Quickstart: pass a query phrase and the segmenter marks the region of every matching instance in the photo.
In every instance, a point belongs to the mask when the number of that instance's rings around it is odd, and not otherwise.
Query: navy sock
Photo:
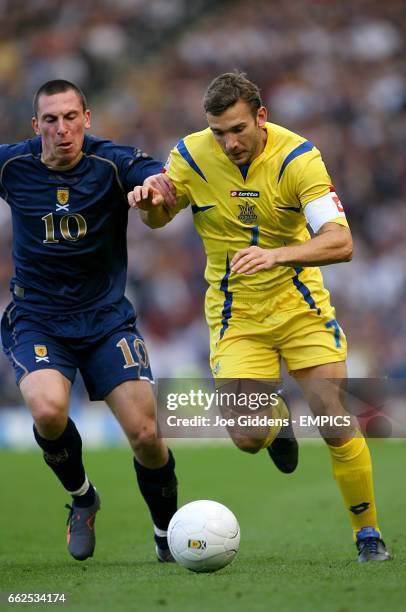
[[[167,549],[168,547],[168,542],[167,537],[157,536],[155,533],[154,538],[156,543],[160,549]]]
[[[152,469],[142,466],[134,457],[134,465],[140,490],[149,508],[154,525],[161,530],[166,531],[170,520],[177,509],[177,481],[175,473],[175,461],[172,452],[168,448],[169,454],[167,465],[157,469]],[[166,538],[155,536],[156,543],[162,547],[166,547]]]
[[[38,432],[34,424],[33,429],[35,439],[43,451],[44,460],[54,472],[64,487],[68,491],[76,491],[80,489],[85,482],[86,477],[82,459],[82,441],[79,433],[73,421],[69,417],[67,425],[61,436],[55,440],[50,440],[42,437]],[[76,505],[91,505],[94,500],[94,489],[91,484],[88,491],[82,496],[74,496],[75,504],[80,497],[81,501]]]

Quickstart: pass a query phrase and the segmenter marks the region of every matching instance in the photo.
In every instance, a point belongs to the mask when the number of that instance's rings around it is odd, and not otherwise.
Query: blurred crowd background
[[[86,92],[93,115],[92,133],[126,144],[132,144],[163,160],[182,135],[206,127],[201,101],[206,86],[218,73],[238,68],[259,85],[272,120],[304,135],[318,146],[344,206],[356,241],[353,262],[324,268],[325,281],[333,296],[337,316],[349,339],[349,373],[355,377],[406,377],[406,159],[404,154],[406,135],[405,29],[406,5],[404,0],[290,0],[218,1],[199,0],[0,0],[0,143],[31,137],[31,100],[36,87],[51,78],[65,78],[79,84]],[[208,335],[203,313],[203,300],[206,287],[203,277],[204,258],[200,240],[194,232],[191,211],[186,209],[167,228],[153,231],[142,225],[135,211],[130,213],[128,295],[139,311],[139,327],[146,338],[155,377],[208,376]],[[10,217],[6,203],[0,203],[0,305],[3,310],[9,300],[8,282],[12,274]],[[19,401],[11,367],[2,354],[0,361],[1,406]],[[79,402],[88,396],[79,382],[74,395]]]

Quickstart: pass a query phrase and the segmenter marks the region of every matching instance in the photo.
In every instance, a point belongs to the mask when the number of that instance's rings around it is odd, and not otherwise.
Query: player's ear
[[[262,106],[258,109],[257,114],[257,123],[258,127],[264,127],[265,124],[267,120],[267,109],[263,106]]]
[[[32,117],[32,127],[35,133],[38,135],[40,134],[39,126],[38,125],[38,121],[37,117]]]
[[[85,128],[88,129],[90,128],[91,122],[91,113],[89,109],[88,109],[84,112],[85,118]]]

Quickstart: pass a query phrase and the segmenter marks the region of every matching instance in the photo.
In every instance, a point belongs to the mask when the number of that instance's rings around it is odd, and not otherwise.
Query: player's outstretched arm
[[[130,207],[139,209],[141,218],[145,224],[152,228],[158,228],[167,224],[171,219],[169,212],[169,208],[176,205],[176,190],[172,182],[166,175],[162,174],[153,175],[147,178],[142,186],[136,186],[132,191],[128,193],[128,202]]]
[[[232,258],[231,269],[234,273],[253,274],[262,270],[271,268],[276,265],[289,266],[319,266],[348,261],[352,258],[353,244],[350,229],[333,222],[327,222],[320,229],[316,236],[301,244],[271,249],[264,249],[256,246],[252,246],[241,250]]]

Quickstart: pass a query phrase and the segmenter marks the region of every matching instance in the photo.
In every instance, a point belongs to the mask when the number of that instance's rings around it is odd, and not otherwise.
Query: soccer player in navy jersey
[[[68,550],[75,559],[83,560],[93,555],[95,544],[94,521],[100,506],[99,494],[88,478],[83,464],[81,436],[69,415],[70,391],[77,369],[81,373],[91,400],[105,400],[119,422],[128,439],[134,455],[134,465],[139,487],[152,515],[157,556],[160,561],[172,561],[166,538],[167,526],[177,506],[177,485],[173,455],[156,433],[155,402],[151,384],[153,380],[145,344],[137,329],[134,309],[124,295],[127,265],[126,233],[128,208],[126,193],[151,175],[161,172],[163,165],[138,149],[85,135],[90,125],[90,115],[83,92],[75,84],[62,80],[52,80],[41,86],[35,95],[32,125],[37,137],[16,144],[0,146],[0,194],[9,204],[12,211],[14,276],[11,281],[12,300],[2,318],[1,329],[3,348],[14,368],[18,385],[34,420],[34,435],[46,462],[72,497],[68,525]],[[161,186],[168,202],[176,202],[169,180],[162,174]]]

